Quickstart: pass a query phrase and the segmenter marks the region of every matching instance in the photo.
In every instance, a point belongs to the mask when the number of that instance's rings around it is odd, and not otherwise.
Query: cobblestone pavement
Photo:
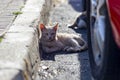
[[[16,13],[14,12],[18,13],[17,12],[19,13],[20,9],[24,6],[25,2],[25,0],[0,0],[0,36],[2,36],[9,28],[11,24],[14,20],[16,16],[16,15],[12,13]]]
[[[42,80],[91,80],[90,75],[90,68],[88,55],[88,51],[82,51],[84,52],[74,53],[70,53],[60,52],[49,54],[42,54],[42,58],[43,60],[41,61],[40,68],[38,73],[39,75],[39,79]],[[69,0],[68,3],[62,3],[58,6],[53,9],[52,10],[50,13],[50,22],[58,22],[60,26],[59,25],[58,32],[64,32],[78,34],[80,33],[83,34],[84,39],[87,40],[87,33],[86,29],[75,29],[75,30],[68,28],[68,26],[66,25],[74,23],[75,20],[80,13],[81,9],[80,8],[81,4],[80,0]]]

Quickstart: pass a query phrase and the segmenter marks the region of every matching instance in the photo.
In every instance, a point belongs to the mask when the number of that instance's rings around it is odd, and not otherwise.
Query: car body
[[[120,9],[120,1],[118,0],[106,0],[108,12],[109,12],[110,21],[112,26],[111,26],[113,31],[115,42],[116,40],[116,43],[119,47],[120,49],[120,11],[119,13]]]

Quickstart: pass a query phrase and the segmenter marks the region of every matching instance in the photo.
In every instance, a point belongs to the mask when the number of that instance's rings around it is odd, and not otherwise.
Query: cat
[[[79,16],[78,16],[74,23],[74,25],[73,23],[70,27],[69,25],[69,28],[74,28],[72,29],[77,28],[81,28],[79,29],[83,28],[87,28],[87,16],[86,12],[84,12]]]
[[[82,35],[78,35],[65,33],[57,33],[58,26],[58,22],[54,27],[48,26],[47,27],[43,24],[40,24],[40,28],[41,32],[40,42],[42,49],[45,53],[50,53],[58,51],[63,51],[72,52],[76,52],[81,51],[87,49],[87,43],[83,40]]]

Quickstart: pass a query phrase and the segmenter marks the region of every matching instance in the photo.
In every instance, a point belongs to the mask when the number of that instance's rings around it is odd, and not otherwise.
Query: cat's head
[[[41,34],[42,34],[41,37],[44,41],[52,41],[56,39],[56,34],[58,26],[58,22],[54,27],[46,26],[44,24],[40,24]]]

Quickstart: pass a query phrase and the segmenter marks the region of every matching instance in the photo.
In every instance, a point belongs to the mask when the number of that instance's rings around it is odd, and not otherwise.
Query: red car
[[[88,23],[87,21],[88,27],[88,37],[89,55],[90,63],[92,75],[92,79],[95,80],[120,80],[120,0],[88,0],[86,1],[87,5],[87,11]]]

